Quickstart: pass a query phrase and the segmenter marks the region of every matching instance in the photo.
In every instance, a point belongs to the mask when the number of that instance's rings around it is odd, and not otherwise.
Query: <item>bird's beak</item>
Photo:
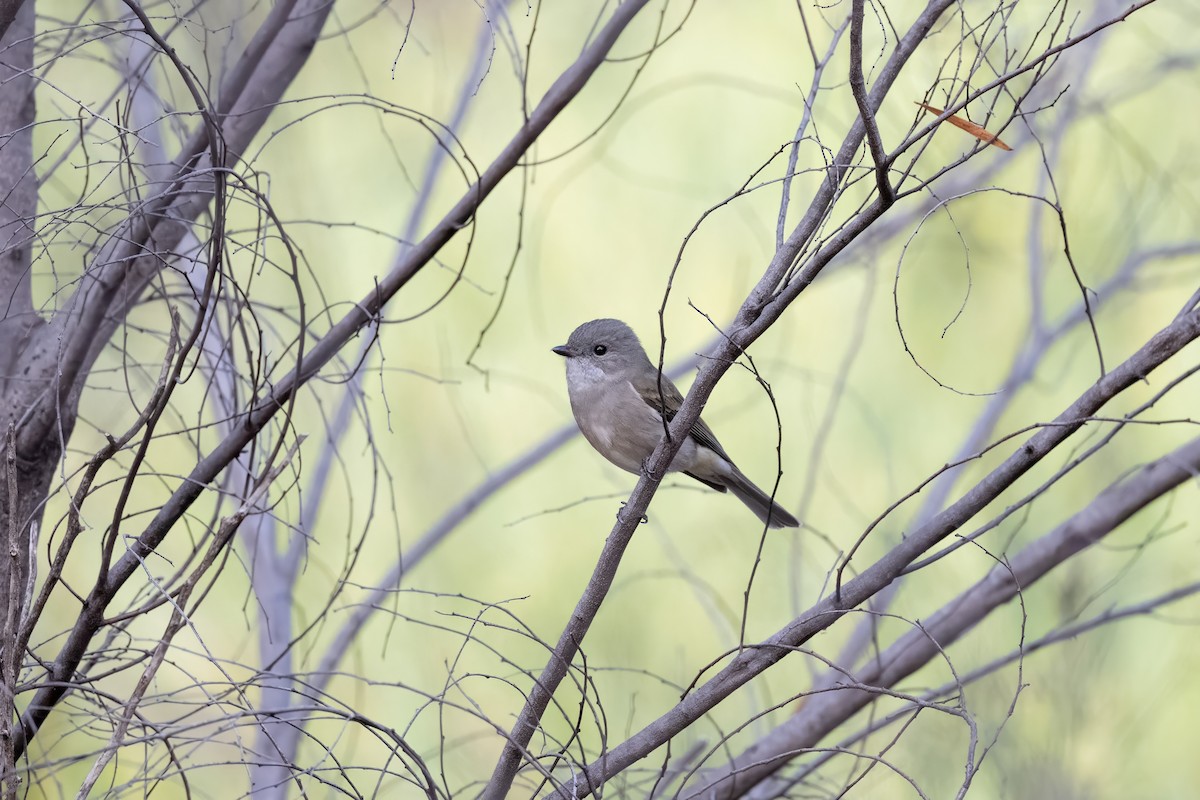
[[[562,345],[551,348],[551,352],[564,357],[572,357],[574,354],[573,350],[567,345]]]

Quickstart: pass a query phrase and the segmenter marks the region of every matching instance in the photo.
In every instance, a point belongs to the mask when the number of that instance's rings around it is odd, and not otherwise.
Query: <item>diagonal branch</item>
[[[1084,621],[1058,628],[958,677],[952,681],[924,692],[918,698],[926,703],[961,692],[962,688],[979,680],[1014,662],[1018,662],[1043,649],[1062,642],[1072,640],[1103,626],[1135,617],[1152,615],[1163,607],[1200,593],[1200,582],[1192,582],[1140,602],[1107,610]],[[753,800],[775,800],[786,795],[788,789],[801,783],[816,772],[837,753],[831,752],[805,764],[800,770],[773,784],[758,783],[752,792],[738,795]],[[836,748],[846,749],[913,713],[913,707],[905,706],[871,722],[840,741]],[[927,642],[931,641],[927,629],[925,637]]]
[[[297,702],[299,686],[293,674],[294,646],[309,630],[296,633],[293,612],[297,583],[309,551],[310,536],[320,507],[326,502],[326,490],[339,447],[352,422],[355,405],[361,397],[367,361],[377,341],[376,335],[364,335],[352,363],[358,366],[342,387],[313,470],[310,474],[297,521],[299,532],[285,548],[279,549],[277,519],[265,514],[256,516],[242,529],[243,541],[252,558],[251,585],[259,604],[259,665],[267,671],[257,706],[284,709]],[[433,547],[490,495],[540,459],[532,459],[518,469],[505,468],[505,480],[488,479],[489,488],[476,491],[436,526],[435,534],[422,538],[415,554],[405,553],[381,584],[375,583],[368,599],[355,607],[322,657],[314,682],[303,691],[319,696],[373,612],[398,585],[402,574],[422,555],[421,546]],[[251,769],[251,785],[267,787],[260,791],[261,800],[287,796],[291,765],[295,763],[306,721],[279,711],[259,727],[255,749],[264,756]],[[488,68],[494,45],[492,15],[504,13],[507,0],[489,0],[481,17],[472,64],[461,85],[453,111],[444,128],[452,135],[460,130]],[[395,259],[401,259],[422,227],[425,214],[448,159],[446,136],[436,134],[419,191],[404,226]],[[236,408],[223,411],[223,418],[236,418]],[[542,450],[542,458],[557,449],[557,445]]]
[[[168,263],[168,259],[216,195],[229,154],[241,152],[257,133],[271,106],[282,96],[306,60],[333,5],[323,0],[292,0],[276,4],[224,84],[218,109],[212,111],[197,87],[191,94],[207,124],[202,125],[176,158],[177,170],[161,192],[135,209],[101,249],[80,280],[78,288],[51,321],[21,352],[16,368],[30,378],[14,394],[13,402],[22,418],[18,442],[23,451],[35,448],[59,426],[68,435],[74,423],[74,406],[91,365],[153,277]],[[147,17],[141,20],[151,38],[156,37]],[[190,85],[190,74],[180,63],[179,72]],[[160,41],[160,46],[171,56],[171,48]]]
[[[660,746],[701,717],[750,680],[780,661],[783,657],[894,581],[907,565],[965,523],[1071,435],[1112,398],[1143,378],[1200,335],[1200,311],[1193,310],[1165,327],[1132,356],[1094,384],[1072,404],[951,505],[909,534],[900,544],[859,575],[758,646],[742,650],[730,663],[667,713],[606,754],[566,787],[582,796]]]
[[[740,354],[781,315],[788,302],[770,304],[778,285],[813,235],[837,196],[844,170],[863,140],[865,129],[861,118],[853,124],[805,216],[773,258],[771,264],[743,304],[729,333],[708,356],[662,440],[646,461],[642,475],[613,528],[586,587],[508,737],[483,797],[487,800],[500,800],[506,795],[518,769],[521,756],[559,684],[565,675],[613,582],[624,553],[664,474],[721,377]],[[953,0],[931,0],[902,40],[876,82],[870,97],[871,108],[877,109],[904,65]],[[884,212],[878,202],[849,225],[844,235],[818,252],[810,266],[812,278]],[[571,783],[580,791],[591,791],[590,774]]]
[[[1086,507],[1004,563],[994,567],[989,574],[900,638],[875,659],[870,660],[855,677],[857,683],[889,688],[918,670],[990,614],[1059,565],[1112,532],[1140,510],[1200,473],[1200,439],[1196,439],[1142,468],[1135,474],[1121,479],[1102,490]],[[721,770],[727,774],[709,783],[707,797],[723,800],[735,798],[784,766],[789,760],[815,744],[879,695],[873,692],[848,690],[822,693],[806,699],[806,715],[793,717],[744,751]]]
[[[223,550],[247,516],[263,513],[264,500],[271,485],[293,461],[303,441],[302,437],[292,444],[285,456],[264,475],[260,476],[234,512],[222,519],[204,557],[173,598],[171,617],[136,685],[123,707],[116,728],[85,778],[77,795],[77,800],[85,800],[104,769],[116,755],[123,743],[133,716],[165,658],[174,638],[185,626],[192,624],[190,617],[196,611],[187,607],[193,593],[202,577],[213,567]]]
[[[478,208],[561,111],[578,94],[605,59],[621,33],[649,0],[632,0],[621,5],[576,61],[562,73],[505,148],[434,228],[385,277],[314,345],[297,367],[273,386],[272,392],[244,415],[238,427],[197,463],[156,514],[127,552],[113,564],[106,581],[95,586],[86,600],[76,622],[50,667],[48,679],[25,710],[18,750],[22,750],[70,686],[75,669],[103,620],[103,610],[148,555],[159,545],[208,484],[218,476],[280,411],[286,408],[299,388],[319,372],[361,329],[375,321],[384,305],[404,287],[454,235],[471,221]]]

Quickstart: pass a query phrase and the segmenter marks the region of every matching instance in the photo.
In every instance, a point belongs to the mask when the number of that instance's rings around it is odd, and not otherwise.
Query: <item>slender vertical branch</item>
[[[888,175],[890,163],[883,146],[877,123],[867,94],[863,69],[863,48],[862,44],[865,0],[853,0],[850,21],[850,40],[849,83],[863,125],[875,171],[877,188],[884,208],[890,206],[895,202],[896,196]]]

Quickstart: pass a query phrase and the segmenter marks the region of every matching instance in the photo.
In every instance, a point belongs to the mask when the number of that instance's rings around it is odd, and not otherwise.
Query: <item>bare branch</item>
[[[252,513],[261,513],[262,501],[270,486],[295,458],[303,439],[296,441],[282,460],[258,481],[257,485],[234,513],[226,517],[210,543],[206,556],[172,600],[172,614],[164,632],[124,707],[116,729],[102,752],[83,781],[77,794],[77,800],[85,800],[106,766],[116,754],[124,740],[134,713],[162,664],[175,636],[185,625],[190,624],[187,606],[200,580],[211,568],[245,518]]]
[[[318,373],[359,331],[375,319],[382,308],[473,216],[479,205],[518,162],[522,154],[589,80],[621,33],[648,0],[636,0],[622,5],[572,66],[561,75],[503,151],[433,230],[366,296],[316,343],[292,372],[274,385],[270,394],[245,415],[236,429],[197,464],[126,552],[113,565],[106,580],[96,585],[52,667],[48,684],[39,690],[22,717],[24,734],[20,747],[33,735],[69,687],[69,679],[101,623],[104,607],[164,538],[209,483],[223,471],[281,409],[289,408],[297,389]]]
[[[900,544],[837,591],[759,645],[739,653],[723,669],[682,700],[669,714],[662,716],[604,756],[571,784],[570,790],[586,795],[607,779],[659,747],[735,691],[841,617],[847,611],[860,605],[896,578],[906,566],[969,519],[1074,432],[1107,401],[1146,376],[1184,346],[1200,336],[1200,313],[1192,313],[1169,324],[1131,357],[1108,373],[1071,405],[948,508],[911,532]]]
[[[863,54],[862,41],[865,4],[864,0],[853,0],[850,21],[850,85],[865,132],[875,169],[877,186],[884,209],[895,202],[895,191],[891,184],[888,174],[890,159],[886,158],[877,124],[867,96],[863,68]]]
[[[1086,507],[1011,558],[1006,564],[994,567],[987,576],[922,622],[922,630],[911,630],[876,658],[867,662],[856,674],[857,682],[881,688],[893,686],[920,668],[985,618],[990,612],[1006,603],[1056,567],[1109,534],[1143,508],[1200,473],[1200,438],[1141,468],[1136,474],[1105,487]],[[804,715],[791,718],[746,750],[721,771],[726,775],[710,782],[711,798],[735,798],[785,765],[791,758],[810,747],[878,696],[875,692],[848,690],[823,693],[809,697],[805,707],[812,706]],[[1188,592],[1180,589],[1153,603],[1167,602]],[[1101,624],[1110,618],[1104,615],[1092,623]],[[1040,647],[1063,638],[1059,636],[1043,642]]]

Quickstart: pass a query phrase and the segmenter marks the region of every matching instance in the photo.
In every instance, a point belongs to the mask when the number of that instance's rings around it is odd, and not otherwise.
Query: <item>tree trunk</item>
[[[58,437],[48,437],[36,443],[36,448],[24,453],[15,446],[15,431],[27,409],[14,396],[13,390],[20,385],[27,389],[29,377],[13,374],[19,357],[32,335],[44,324],[32,306],[31,267],[36,225],[36,181],[33,169],[32,133],[35,116],[33,61],[34,2],[24,2],[0,42],[0,257],[0,422],[4,456],[0,460],[0,535],[4,536],[0,556],[0,648],[0,753],[4,798],[21,795],[14,760],[15,689],[21,658],[15,647],[29,578],[31,526],[39,517],[61,449]]]

